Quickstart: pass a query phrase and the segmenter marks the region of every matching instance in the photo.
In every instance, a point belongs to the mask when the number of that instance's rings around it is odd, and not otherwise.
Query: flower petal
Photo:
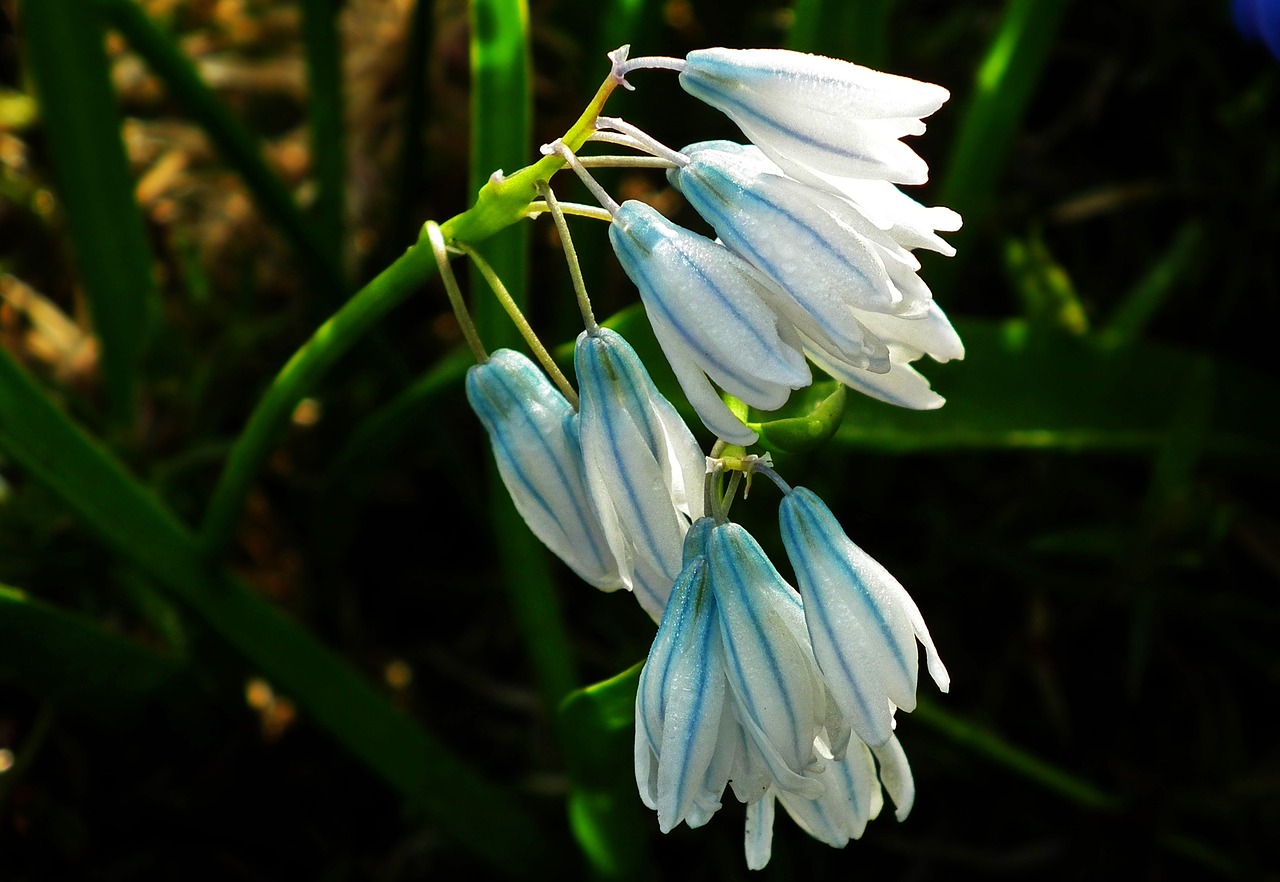
[[[784,50],[740,50],[717,48],[689,52],[679,81],[686,91],[729,115],[752,141],[783,166],[787,160],[836,174],[862,178],[881,178],[903,183],[923,183],[927,178],[927,166],[912,150],[898,140],[902,135],[922,133],[920,118],[935,112],[950,95],[945,88],[881,72],[838,60]]]
[[[802,353],[787,343],[787,327],[767,302],[767,293],[751,268],[724,247],[672,223],[646,204],[628,200],[618,209],[610,228],[610,238],[622,266],[636,285],[668,361],[694,364],[729,394],[761,410],[775,410],[785,403],[791,390],[807,385],[812,379]]]
[[[468,401],[487,430],[499,472],[518,512],[534,534],[589,584],[612,591],[624,585],[619,570],[587,493],[574,409],[537,366],[520,353],[505,349],[494,352],[488,361],[468,369],[466,385]]]
[[[707,549],[711,581],[719,611],[726,672],[739,720],[779,787],[814,799],[822,793],[822,785],[813,777],[822,769],[814,750],[814,736],[825,720],[824,688],[808,646],[795,638],[798,622],[788,623],[787,618],[799,618],[803,614],[787,595],[794,591],[784,582],[750,534],[737,524],[725,523],[712,530]]]
[[[778,793],[779,800],[798,826],[811,836],[835,848],[842,848],[851,840],[861,837],[869,820],[877,816],[882,806],[881,786],[871,751],[858,740],[852,745],[844,761],[831,761],[823,775],[824,795],[816,800],[804,800],[787,793]]]
[[[657,761],[656,777],[648,766],[637,766],[637,781],[641,788],[652,786],[650,796],[657,811],[661,830],[668,833],[698,804],[705,808],[719,805],[719,797],[727,782],[727,773],[716,783],[707,778],[719,744],[727,686],[720,655],[718,618],[708,583],[706,558],[698,555],[688,562],[677,579],[642,674],[637,693],[637,756],[641,756],[641,740]]]
[[[623,580],[654,619],[660,620],[671,586],[681,569],[681,545],[691,516],[701,515],[701,479],[705,471],[705,456],[670,404],[657,391],[636,354],[621,336],[605,328],[579,336],[574,360],[580,388],[579,427],[586,485]]]
[[[915,793],[914,780],[905,753],[895,735],[886,744],[872,749],[879,764],[879,777],[895,806],[895,817],[900,822],[906,819],[914,805]]]
[[[925,647],[932,676],[944,692],[949,681],[926,627],[912,599],[891,574],[848,539],[830,511],[813,492],[799,486],[784,498],[779,511],[784,543],[801,587],[806,621],[819,667],[836,700],[849,717],[854,731],[872,747],[884,744],[892,736],[892,710],[895,706],[908,711],[914,708],[918,663],[917,637]]]

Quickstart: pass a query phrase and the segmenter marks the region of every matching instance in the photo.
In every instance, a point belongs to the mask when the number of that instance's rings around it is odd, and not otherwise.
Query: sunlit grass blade
[[[302,33],[307,65],[307,109],[312,167],[318,190],[314,209],[320,240],[338,262],[340,271],[345,247],[345,182],[346,176],[342,74],[342,58],[338,27],[340,5],[332,0],[302,0]]]
[[[788,47],[795,50],[846,59],[865,66],[881,69],[887,66],[889,58],[888,21],[896,0],[859,0],[853,3],[842,0],[797,0],[794,6],[792,23],[787,42]]]
[[[113,550],[158,581],[245,659],[246,665],[294,701],[318,725],[403,796],[410,808],[427,813],[477,858],[507,875],[522,876],[530,863],[552,859],[535,823],[506,793],[489,783],[432,735],[410,720],[353,668],[266,601],[207,562],[196,541],[157,500],[100,447],[51,404],[7,354],[0,350],[0,451],[53,492]]]
[[[132,0],[95,0],[109,25],[119,32],[166,86],[183,109],[206,132],[225,160],[242,178],[265,215],[275,223],[296,252],[301,266],[322,302],[335,307],[345,296],[346,292],[337,251],[322,237],[303,215],[292,195],[281,180],[266,164],[255,138],[234,116],[203,80],[189,59],[167,34]]]
[[[17,589],[0,584],[0,669],[18,676],[42,696],[63,706],[114,714],[145,701],[174,681],[184,670],[184,662],[110,633],[94,622],[36,601]]]
[[[137,393],[139,369],[158,310],[158,294],[152,274],[152,261],[121,138],[121,125],[104,46],[104,34],[99,18],[76,0],[28,0],[21,5],[27,57],[36,86],[43,125],[48,140],[60,200],[68,222],[77,268],[87,297],[94,328],[101,345],[102,377],[114,422],[121,425],[132,421]]]
[[[559,708],[559,723],[573,782],[570,798],[570,821],[573,833],[598,878],[610,880],[637,880],[657,877],[644,831],[656,829],[656,823],[637,797],[633,763],[634,714],[641,663],[606,681],[587,686],[570,694]]]
[[[963,214],[967,231],[979,226],[991,203],[1012,143],[1018,133],[1070,0],[1008,0],[999,28],[975,77],[974,88],[966,103],[960,129],[944,171],[938,202]],[[963,256],[965,232],[949,237]]]
[[[469,188],[473,194],[498,170],[507,172],[524,167],[534,158],[532,140],[532,107],[528,31],[528,10],[526,0],[472,0],[470,7],[471,39],[471,146]],[[507,287],[518,306],[524,307],[527,287],[528,225],[518,224],[494,237],[484,249],[484,255]],[[493,299],[476,294],[471,305],[482,340],[491,349],[513,344],[518,338],[503,311]],[[473,293],[487,290],[477,272],[471,275]]]

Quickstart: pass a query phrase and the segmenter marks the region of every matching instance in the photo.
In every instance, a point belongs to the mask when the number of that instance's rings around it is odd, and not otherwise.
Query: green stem
[[[424,284],[437,269],[429,242],[419,241],[359,292],[315,332],[309,340],[293,355],[266,390],[234,444],[206,511],[200,531],[200,544],[209,559],[216,559],[229,541],[254,479],[300,400],[307,396],[327,370],[386,314]]]
[[[298,403],[351,346],[393,308],[430,279],[437,267],[430,243],[423,237],[384,271],[359,291],[290,358],[258,403],[234,445],[207,508],[200,532],[201,547],[214,560],[228,544],[251,485]],[[551,155],[509,176],[492,178],[480,191],[474,206],[439,226],[445,241],[478,242],[526,218],[531,203],[538,199],[537,181],[548,179],[564,166],[563,158]],[[572,147],[580,147],[591,133],[594,120],[618,83],[608,77],[584,112],[561,140]]]
[[[424,227],[424,231],[431,245],[434,257],[453,312],[465,339],[477,363],[482,364],[488,361],[488,355],[465,303],[458,283],[450,265],[448,251],[438,224],[430,220]]]
[[[577,409],[578,395],[550,354],[491,265],[471,246],[464,243],[458,243],[458,247],[470,258],[541,365],[569,402]]]

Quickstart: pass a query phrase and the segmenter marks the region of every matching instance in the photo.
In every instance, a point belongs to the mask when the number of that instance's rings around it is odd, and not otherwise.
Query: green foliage
[[[467,363],[435,287],[436,259],[412,234],[428,218],[482,251],[538,327],[580,328],[550,224],[522,221],[536,185],[564,167],[535,146],[558,137],[581,147],[609,49],[630,40],[639,54],[679,54],[701,45],[793,45],[944,83],[955,94],[919,143],[938,179],[918,197],[965,214],[957,259],[927,257],[924,274],[967,344],[964,361],[920,367],[949,402],[939,412],[904,412],[821,381],[759,420],[762,442],[850,519],[850,534],[902,578],[926,612],[956,684],[900,722],[922,795],[910,822],[832,853],[779,825],[774,875],[986,875],[996,868],[1086,876],[1199,872],[1258,879],[1279,808],[1259,706],[1275,690],[1277,529],[1271,510],[1280,440],[1272,346],[1280,288],[1274,260],[1280,74],[1230,33],[1225,5],[1033,2],[939,6],[912,2],[749,4],[730,17],[707,5],[615,0],[593,10],[476,0],[466,12],[426,6],[361,31],[358,16],[389,10],[307,0],[292,32],[267,4],[247,3],[227,20],[201,19],[200,4],[28,0],[16,36],[0,35],[0,581],[0,625],[0,745],[17,759],[0,777],[0,876],[188,876],[200,853],[166,858],[171,828],[233,823],[267,792],[305,794],[308,780],[332,803],[351,781],[376,782],[333,817],[304,795],[215,859],[275,878],[281,842],[313,878],[420,878],[428,872],[643,879],[673,865],[692,877],[742,878],[740,816],[661,838],[632,781],[633,692],[653,626],[628,598],[591,592],[548,556],[512,511],[459,389]],[[733,132],[657,72],[640,72],[609,106],[672,144]],[[593,231],[574,221],[595,303],[632,342],[669,396],[679,394],[632,292]],[[132,749],[194,702],[214,717],[232,796],[188,796],[205,773],[179,737],[157,752]],[[300,718],[278,743],[266,741],[239,700],[252,676],[295,704]],[[32,308],[13,306],[7,273],[44,297],[99,353],[87,361]],[[472,278],[468,294],[487,346],[519,345],[484,286]],[[267,76],[229,77],[271,54],[302,59],[305,101]],[[254,210],[219,223],[183,208],[234,185]],[[148,196],[165,167],[147,152],[155,142],[184,169],[161,200]],[[305,127],[303,180],[290,176],[281,130]],[[616,189],[666,196],[660,175],[625,172]],[[733,512],[771,518],[767,484]],[[107,769],[122,777],[107,810],[93,792]],[[151,807],[140,820],[114,807],[120,793]],[[691,212],[670,200],[663,208],[692,227]]]

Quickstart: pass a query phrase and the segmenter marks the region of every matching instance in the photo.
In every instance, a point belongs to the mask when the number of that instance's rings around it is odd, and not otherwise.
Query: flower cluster
[[[565,241],[586,327],[575,344],[576,393],[538,344],[548,374],[516,351],[481,352],[467,379],[467,397],[488,433],[502,479],[531,531],[585,581],[604,590],[628,589],[659,626],[636,692],[635,764],[638,790],[664,830],[707,823],[728,789],[747,806],[746,861],[755,869],[768,862],[777,802],[812,836],[837,848],[860,836],[888,794],[903,819],[915,799],[911,772],[894,732],[896,712],[915,709],[920,643],[934,682],[946,692],[949,679],[917,606],[894,577],[848,538],[831,512],[812,490],[788,487],[763,458],[744,452],[758,434],[740,418],[744,405],[771,412],[812,380],[810,362],[850,387],[900,406],[927,410],[943,403],[911,363],[926,354],[939,361],[963,358],[963,345],[920,276],[916,248],[954,253],[937,233],[960,228],[954,212],[920,205],[895,186],[924,182],[928,170],[901,138],[924,132],[924,119],[949,97],[942,88],[838,61],[776,50],[701,50],[680,59],[627,59],[625,47],[614,54],[613,86],[640,67],[676,69],[685,90],[730,115],[752,143],[700,142],[674,152],[624,121],[595,116],[593,139],[641,149],[716,232],[716,241],[681,228],[641,201],[614,202],[562,141],[545,147],[581,175],[605,209],[575,206],[575,213],[605,218],[621,265],[639,289],[651,326],[690,404],[718,440],[707,458],[671,403],[658,391],[636,352],[620,335],[594,322],[559,204],[545,181],[538,188]],[[765,474],[783,490],[778,527],[797,588],[791,586],[748,532],[727,516],[743,477]]]
[[[893,734],[894,711],[914,709],[918,668],[916,639],[925,646],[930,674],[944,692],[950,682],[918,609],[899,583],[845,535],[827,507],[808,489],[789,490],[780,508],[783,541],[801,590],[790,587],[745,529],[718,516],[696,520],[684,541],[684,562],[641,677],[637,698],[636,773],[642,799],[656,811],[664,833],[683,821],[693,828],[709,821],[728,786],[748,806],[746,848],[749,867],[760,868],[768,862],[775,799],[810,835],[838,848],[860,835],[882,806],[882,783],[903,819],[911,808],[915,791],[904,753]]]
[[[926,208],[900,191],[895,183],[923,183],[928,173],[923,161],[899,139],[925,131],[921,118],[935,112],[949,95],[942,87],[874,71],[845,62],[779,50],[710,49],[689,53],[679,77],[685,90],[727,113],[753,142],[750,146],[724,141],[693,143],[677,153],[667,178],[719,235],[717,243],[677,226],[643,203],[626,201],[614,213],[610,239],[623,267],[638,287],[654,330],[683,390],[706,426],[731,444],[752,444],[757,436],[725,407],[712,383],[736,399],[766,412],[782,406],[791,391],[812,381],[805,357],[837,380],[868,395],[910,409],[933,409],[944,401],[909,363],[927,354],[938,361],[963,358],[964,346],[918,273],[917,247],[952,255],[955,251],[936,233],[959,229],[960,217],[945,207]]]

